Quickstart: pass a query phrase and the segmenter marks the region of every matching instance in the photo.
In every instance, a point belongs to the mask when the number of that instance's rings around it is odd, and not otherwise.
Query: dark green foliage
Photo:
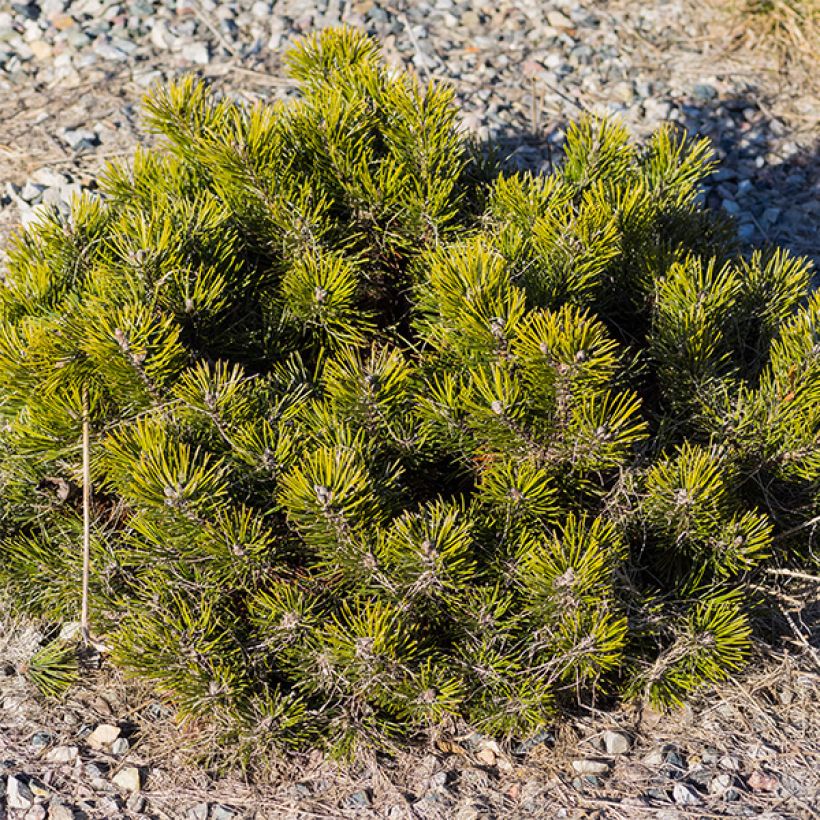
[[[106,169],[99,199],[78,199],[68,220],[51,213],[13,241],[0,306],[2,577],[23,609],[51,619],[75,616],[80,578],[80,437],[83,389],[88,391],[93,431],[92,613],[118,664],[153,682],[186,718],[208,719],[249,759],[254,745],[321,743],[340,753],[463,719],[481,731],[521,737],[573,702],[619,693],[669,704],[741,667],[751,639],[746,582],[762,561],[783,560],[801,539],[782,535],[819,513],[820,491],[820,297],[809,294],[809,265],[777,249],[738,257],[732,227],[697,206],[698,183],[711,168],[708,146],[663,128],[642,148],[618,124],[586,118],[568,131],[564,164],[550,176],[486,174],[487,166],[458,130],[452,91],[386,71],[372,42],[347,29],[305,40],[289,57],[303,95],[290,103],[244,108],[190,78],[156,91],[146,101],[147,122],[160,143]]]

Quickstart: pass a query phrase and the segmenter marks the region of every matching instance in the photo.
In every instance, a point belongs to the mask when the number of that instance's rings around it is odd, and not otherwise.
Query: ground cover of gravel
[[[14,227],[35,218],[41,203],[65,208],[75,192],[94,185],[94,176],[107,158],[130,154],[138,140],[138,99],[154,83],[193,70],[242,100],[275,99],[293,92],[281,69],[281,54],[293,38],[339,22],[360,27],[379,37],[388,59],[427,78],[452,82],[462,106],[464,128],[499,144],[512,167],[548,168],[568,122],[584,110],[618,113],[638,136],[669,119],[712,139],[722,165],[706,186],[706,202],[736,217],[742,239],[750,244],[776,242],[820,261],[820,79],[816,72],[817,41],[796,39],[779,51],[760,39],[733,11],[734,0],[495,0],[320,0],[220,2],[213,0],[49,0],[0,2],[0,249]],[[633,709],[582,712],[523,747],[503,748],[480,736],[453,737],[345,771],[315,756],[293,761],[269,761],[267,777],[254,784],[233,776],[218,781],[186,764],[188,753],[209,740],[198,727],[176,728],[160,703],[104,666],[58,706],[44,704],[20,673],[41,637],[30,623],[0,617],[0,818],[180,818],[222,820],[232,817],[502,818],[547,817],[726,817],[804,818],[820,816],[820,710],[818,706],[817,581],[777,576],[784,634],[776,650],[761,646],[743,679],[705,692],[682,711],[664,715]]]

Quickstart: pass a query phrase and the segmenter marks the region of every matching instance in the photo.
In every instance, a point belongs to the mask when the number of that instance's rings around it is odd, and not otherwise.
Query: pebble
[[[724,755],[719,761],[719,767],[727,771],[738,772],[741,767],[739,759],[735,756],[729,755]]]
[[[111,745],[111,750],[114,755],[119,756],[126,755],[130,747],[129,741],[125,738],[119,737]]]
[[[79,750],[76,746],[57,746],[46,753],[45,758],[48,762],[59,764],[70,763],[77,759]]]
[[[47,732],[36,732],[32,737],[30,742],[33,749],[37,750],[41,750],[49,746],[53,740],[53,738],[51,734]]]
[[[629,737],[623,733],[608,730],[603,733],[603,742],[607,753],[611,755],[619,755],[627,753],[629,751],[631,744]]]
[[[580,759],[572,761],[572,768],[580,774],[588,774],[595,775],[604,774],[608,772],[610,768],[609,762],[592,759]]]
[[[34,795],[26,782],[15,776],[9,776],[6,783],[6,799],[8,807],[17,810],[26,810],[33,805]]]
[[[48,820],[75,820],[75,812],[73,809],[61,802],[56,802],[52,801],[49,806],[48,813]]]
[[[727,773],[721,773],[714,776],[711,780],[708,786],[709,794],[722,795],[734,785],[734,777]]]
[[[210,61],[210,57],[208,47],[206,43],[199,42],[195,42],[183,46],[181,53],[184,58],[190,62],[201,65],[207,65]]]
[[[79,129],[64,129],[61,136],[71,149],[76,152],[93,148],[100,143],[96,133],[90,130],[81,128]]]
[[[100,724],[87,736],[86,741],[91,748],[97,751],[101,751],[110,747],[113,742],[119,738],[121,731],[119,727],[109,724]]]
[[[186,820],[208,820],[210,807],[208,803],[203,802],[189,808],[186,813]]]
[[[220,804],[218,804],[211,807],[209,820],[235,820],[239,814],[235,810]]]
[[[120,788],[126,791],[133,792],[138,792],[141,787],[141,775],[139,769],[132,766],[128,766],[117,772],[112,778],[112,782]]]
[[[673,798],[675,802],[681,805],[698,805],[702,801],[693,788],[683,783],[675,783],[673,790]]]
[[[370,795],[366,790],[358,790],[347,797],[344,801],[345,807],[353,809],[361,809],[370,806],[372,802]]]

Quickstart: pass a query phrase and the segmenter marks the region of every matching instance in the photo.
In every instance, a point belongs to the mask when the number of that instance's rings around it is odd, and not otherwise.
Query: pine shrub
[[[0,305],[2,580],[21,610],[55,621],[76,619],[81,572],[81,425],[87,410],[92,426],[92,624],[123,668],[153,683],[185,719],[210,719],[234,740],[289,748],[319,743],[339,754],[463,722],[484,733],[524,737],[572,703],[617,695],[670,704],[742,667],[752,636],[750,581],[760,566],[802,548],[820,504],[820,296],[811,293],[809,264],[779,249],[740,254],[732,224],[701,207],[698,185],[713,167],[708,146],[665,127],[637,146],[619,123],[587,117],[568,129],[563,160],[551,174],[505,173],[461,133],[452,91],[385,68],[372,41],[344,28],[308,38],[291,51],[288,65],[302,92],[287,102],[241,106],[190,77],[153,91],[145,102],[146,122],[158,143],[106,168],[96,196],[78,197],[68,218],[50,212],[12,241]]]

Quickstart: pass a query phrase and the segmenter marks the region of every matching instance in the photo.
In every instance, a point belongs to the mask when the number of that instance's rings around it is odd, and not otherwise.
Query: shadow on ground
[[[749,247],[776,244],[812,259],[816,269],[820,269],[820,136],[808,147],[788,139],[789,128],[762,108],[751,96],[738,95],[721,99],[669,103],[670,115],[691,134],[709,137],[721,164],[707,181],[704,193],[709,207],[726,210],[737,220],[740,239]],[[552,121],[538,134],[529,129],[505,131],[496,138],[507,167],[549,171],[554,157],[559,157],[566,121]]]

